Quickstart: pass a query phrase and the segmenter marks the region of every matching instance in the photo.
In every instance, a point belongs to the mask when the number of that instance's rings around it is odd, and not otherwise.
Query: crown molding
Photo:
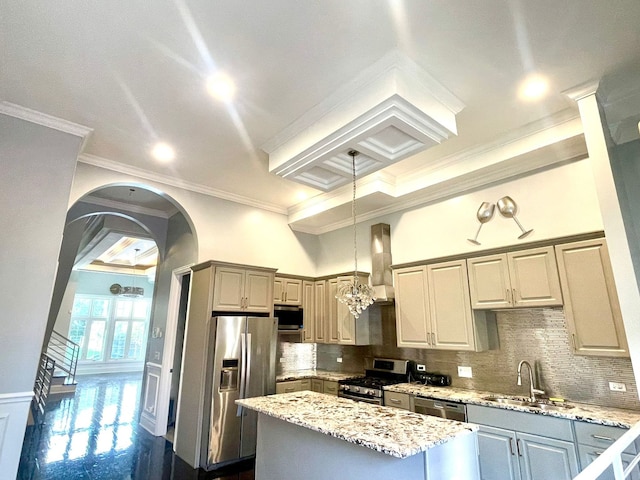
[[[88,127],[25,107],[5,101],[0,102],[0,113],[9,116],[30,122],[39,125],[50,128],[79,137],[83,138],[81,151],[93,130],[92,128]]]
[[[286,215],[287,209],[278,205],[271,204],[221,190],[169,176],[152,172],[101,157],[89,154],[81,154],[78,158],[79,162],[136,177],[162,184],[205,195],[276,213]]]
[[[89,203],[95,205],[112,208],[145,215],[167,219],[180,211],[174,207],[169,211],[166,211],[144,207],[137,205],[96,197],[91,195],[87,195],[79,200],[79,202]]]
[[[600,80],[592,80],[569,89],[562,92],[560,92],[576,102],[590,95],[596,94],[599,86]]]

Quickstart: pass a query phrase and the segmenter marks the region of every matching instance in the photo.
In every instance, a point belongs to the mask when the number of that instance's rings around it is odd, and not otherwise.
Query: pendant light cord
[[[355,267],[354,272],[354,285],[357,285],[357,273],[358,269],[357,262],[357,245],[356,222],[356,168],[355,157],[360,153],[355,150],[351,150],[347,153],[352,157],[352,167],[353,189],[352,207],[353,229],[354,255],[354,263]]]

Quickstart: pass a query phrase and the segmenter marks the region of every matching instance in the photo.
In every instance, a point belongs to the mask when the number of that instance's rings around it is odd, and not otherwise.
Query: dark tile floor
[[[171,444],[162,437],[154,437],[138,426],[139,405],[141,382],[141,374],[107,374],[78,377],[78,388],[75,396],[50,403],[39,425],[27,427],[17,480],[131,479],[194,480],[217,478],[221,480],[254,480],[252,464],[246,462],[225,471],[209,472],[199,469],[193,469],[173,453]]]

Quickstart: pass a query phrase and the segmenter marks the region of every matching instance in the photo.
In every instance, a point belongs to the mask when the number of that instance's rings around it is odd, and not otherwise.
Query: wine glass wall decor
[[[495,208],[495,204],[487,202],[482,202],[477,212],[476,216],[480,223],[474,239],[466,239],[471,243],[475,245],[482,245],[477,240],[478,236],[483,225],[492,219],[494,214]]]
[[[512,218],[516,223],[522,232],[518,237],[518,239],[522,239],[529,235],[534,229],[525,230],[516,217],[518,209],[517,205],[513,199],[509,196],[505,196],[500,199],[497,202],[498,211],[506,218]],[[493,218],[496,204],[483,201],[477,211],[476,216],[480,224],[473,239],[469,238],[466,240],[475,245],[481,245],[478,239],[479,234],[483,225],[488,222]]]

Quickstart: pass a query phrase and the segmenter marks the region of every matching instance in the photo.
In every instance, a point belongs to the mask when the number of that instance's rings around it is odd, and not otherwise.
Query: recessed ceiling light
[[[542,98],[547,93],[549,86],[547,79],[539,75],[531,75],[521,84],[520,91],[520,98],[524,100],[534,100]]]
[[[234,82],[229,76],[222,72],[218,72],[210,76],[207,80],[207,90],[211,96],[224,102],[232,100],[234,96],[236,89]]]
[[[151,152],[152,156],[157,160],[163,162],[168,162],[174,160],[175,156],[175,150],[169,144],[162,142],[158,142],[153,148]]]

